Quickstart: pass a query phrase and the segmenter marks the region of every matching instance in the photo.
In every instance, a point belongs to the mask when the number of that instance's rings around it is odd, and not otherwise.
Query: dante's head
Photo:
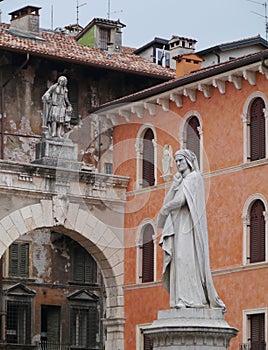
[[[196,156],[193,152],[187,149],[183,149],[176,151],[174,155],[175,163],[177,158],[178,159],[182,157],[184,157],[191,171],[198,170],[199,170]]]

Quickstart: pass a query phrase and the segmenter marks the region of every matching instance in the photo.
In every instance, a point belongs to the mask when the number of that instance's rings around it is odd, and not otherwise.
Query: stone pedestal
[[[158,312],[158,319],[148,328],[144,329],[144,334],[148,336],[152,339],[154,350],[175,350],[179,349],[198,350],[223,350],[229,348],[230,339],[237,335],[237,329],[230,327],[224,319],[224,315],[221,309],[208,309],[187,308],[183,309],[177,309],[163,310]]]
[[[43,165],[69,169],[72,170],[79,170],[80,164],[77,160],[78,154],[77,145],[72,143],[72,141],[67,139],[45,139],[36,145],[36,159],[32,162],[35,164],[41,164]]]

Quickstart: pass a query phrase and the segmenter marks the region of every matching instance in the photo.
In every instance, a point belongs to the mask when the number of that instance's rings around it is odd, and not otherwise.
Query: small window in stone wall
[[[105,168],[105,173],[108,174],[112,174],[113,172],[113,167],[112,163],[106,163],[104,164]]]
[[[31,302],[15,301],[7,301],[6,327],[6,339],[7,343],[16,344],[20,344],[22,345],[31,343]]]
[[[72,306],[70,310],[71,314],[70,315],[71,325],[70,323],[71,330],[70,328],[71,340],[71,345],[80,349],[98,349],[97,344],[97,336],[99,324],[99,321],[97,309],[97,305],[93,302],[92,305],[86,306]]]
[[[29,243],[25,242],[16,242],[12,244],[11,245],[9,249],[9,269],[8,269],[10,278],[11,277],[29,277]]]
[[[97,282],[97,267],[96,263],[89,253],[83,248],[78,246],[77,246],[73,248],[73,280],[75,283],[79,283],[96,284]]]

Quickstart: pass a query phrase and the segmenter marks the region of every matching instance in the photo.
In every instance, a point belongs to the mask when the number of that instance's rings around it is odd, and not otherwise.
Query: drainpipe
[[[213,52],[214,54],[217,58],[217,64],[221,63],[220,62],[220,56],[217,52],[216,54],[216,51]]]
[[[26,55],[26,59],[10,78],[5,82],[2,84],[1,89],[1,159],[4,159],[4,131],[5,127],[4,123],[5,113],[5,88],[10,81],[17,76],[17,75],[29,61],[30,56],[28,52]]]

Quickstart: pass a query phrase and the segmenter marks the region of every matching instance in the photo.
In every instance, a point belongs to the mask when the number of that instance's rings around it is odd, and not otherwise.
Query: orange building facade
[[[190,148],[197,153],[206,188],[210,259],[213,280],[217,291],[227,308],[225,318],[228,323],[239,330],[238,336],[231,341],[231,349],[250,349],[254,344],[262,349],[266,349],[268,329],[268,295],[266,291],[268,284],[268,246],[267,241],[268,185],[268,72],[265,61],[267,55],[265,51],[262,58],[258,55],[253,55],[194,72],[172,81],[127,97],[111,103],[97,113],[105,115],[114,124],[114,173],[130,177],[125,208],[125,263],[124,290],[125,314],[125,350],[150,349],[150,345],[143,336],[143,330],[156,319],[158,310],[169,309],[169,297],[161,282],[163,253],[158,243],[162,231],[155,226],[156,218],[161,208],[165,194],[169,187],[176,170],[175,164],[170,157],[179,148]]]

